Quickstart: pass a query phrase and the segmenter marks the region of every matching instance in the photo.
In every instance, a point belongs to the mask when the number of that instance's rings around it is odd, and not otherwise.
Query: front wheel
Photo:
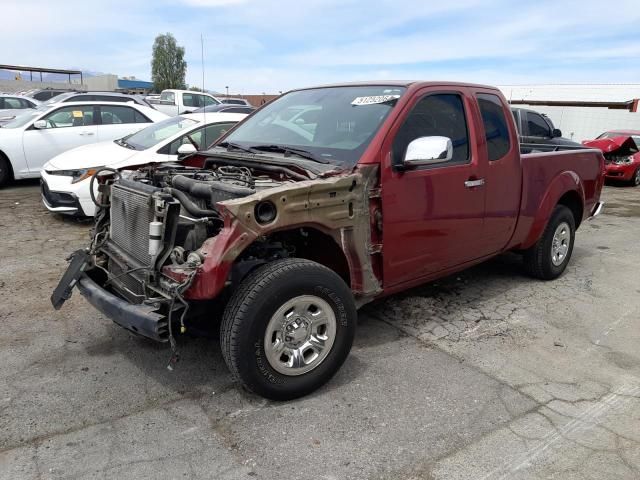
[[[640,167],[638,167],[634,173],[634,174],[630,182],[629,182],[631,186],[640,186]]]
[[[524,252],[524,262],[525,268],[530,275],[545,280],[551,280],[557,278],[564,272],[572,253],[575,236],[575,221],[572,211],[564,205],[557,205],[554,209],[547,225],[542,235],[535,245]]]
[[[288,400],[308,394],[327,382],[337,371],[348,356],[355,334],[357,314],[352,292],[343,280],[333,271],[317,263],[303,259],[285,259],[272,262],[259,268],[244,280],[232,296],[225,310],[221,325],[221,348],[225,361],[234,377],[247,389],[267,398],[278,400]]]

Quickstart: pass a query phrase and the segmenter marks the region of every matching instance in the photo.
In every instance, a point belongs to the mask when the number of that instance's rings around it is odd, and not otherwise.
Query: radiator
[[[110,236],[111,240],[123,250],[144,265],[150,265],[151,259],[149,252],[149,224],[153,219],[153,213],[150,194],[133,190],[114,183],[111,189],[111,198],[110,219],[111,223]]]

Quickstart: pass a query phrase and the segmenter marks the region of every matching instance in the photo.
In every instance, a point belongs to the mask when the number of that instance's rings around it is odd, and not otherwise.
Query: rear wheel
[[[6,186],[12,179],[12,172],[10,164],[7,158],[0,152],[0,187]]]
[[[225,360],[235,378],[247,389],[270,399],[287,400],[308,394],[327,382],[339,369],[350,351],[355,333],[357,316],[354,300],[350,289],[336,273],[317,263],[302,259],[284,259],[265,264],[247,277],[232,296],[223,316],[221,327],[221,348]]]
[[[524,267],[531,276],[545,280],[555,279],[563,273],[571,257],[575,236],[575,221],[572,211],[564,205],[557,205],[553,211],[548,223],[542,235],[536,244],[524,252]]]

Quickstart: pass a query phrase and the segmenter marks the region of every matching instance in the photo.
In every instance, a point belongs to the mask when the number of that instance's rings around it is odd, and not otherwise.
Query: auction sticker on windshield
[[[353,105],[364,105],[379,104],[388,102],[400,98],[400,95],[382,95],[378,96],[371,96],[357,97],[350,103]]]

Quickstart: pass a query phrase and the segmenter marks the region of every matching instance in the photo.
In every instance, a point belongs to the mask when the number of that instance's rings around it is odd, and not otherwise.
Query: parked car
[[[589,140],[582,142],[586,146],[602,150],[605,158],[605,178],[609,180],[625,182],[632,186],[640,186],[640,131],[636,130],[614,130],[603,133],[594,140]]]
[[[41,102],[44,102],[58,95],[74,91],[75,90],[61,89],[56,89],[47,88],[43,89],[36,89],[28,92],[26,95],[35,99]]]
[[[140,95],[133,95],[116,92],[69,92],[59,95],[44,103],[63,103],[74,102],[91,101],[114,102],[126,103],[131,102],[148,107],[153,107],[150,103],[146,101],[144,97]]]
[[[101,142],[72,149],[58,155],[45,164],[41,173],[42,177],[41,188],[43,202],[46,208],[52,212],[80,216],[93,216],[96,208],[90,193],[90,179],[100,168],[107,167],[117,169],[163,162],[178,162],[178,156],[193,153],[198,149],[206,149],[214,141],[246,116],[242,114],[216,113],[207,115],[199,114],[186,114],[167,118],[137,132],[116,140]],[[97,193],[97,183],[94,182],[94,194]]]
[[[199,108],[221,103],[216,98],[209,94],[194,91],[169,89],[161,92],[160,100],[148,99],[149,104],[158,110],[168,115],[173,116],[185,113],[190,113]]]
[[[100,102],[78,102],[74,103],[58,103],[42,106],[24,113],[0,127],[0,186],[4,185],[12,179],[33,178],[39,177],[41,168],[47,161],[62,152],[78,146],[119,138],[143,128],[149,124],[167,118],[164,114],[151,108],[133,103],[129,104]]]
[[[584,148],[582,144],[563,137],[561,130],[557,129],[549,117],[533,110],[528,109],[511,107],[511,108],[520,138],[522,153],[529,153],[533,151],[552,151]]]
[[[20,95],[4,94],[0,94],[0,126],[8,122],[14,118],[19,114],[27,110],[36,108],[41,102],[29,97]]]
[[[210,113],[219,112],[234,113],[238,113],[249,114],[256,110],[255,107],[242,105],[226,104],[222,104],[212,105],[205,107],[200,108],[195,110],[194,113],[203,113],[201,112]]]
[[[252,106],[247,100],[240,98],[222,97],[218,97],[218,99],[221,103],[225,104],[238,105],[252,107]]]
[[[246,388],[270,399],[289,399],[305,395],[327,382],[347,358],[355,335],[357,308],[371,301],[453,273],[509,250],[522,251],[527,272],[546,281],[562,275],[572,254],[577,227],[600,212],[604,157],[600,151],[590,149],[520,155],[516,128],[504,97],[497,88],[457,83],[377,82],[296,90],[283,95],[238,124],[209,150],[190,157],[182,168],[144,169],[101,178],[100,209],[89,250],[77,250],[51,301],[59,309],[75,284],[92,305],[131,332],[171,344],[175,350],[174,335],[189,329],[193,317],[213,321],[212,306],[224,307],[220,328],[221,352],[234,377]],[[312,127],[282,122],[283,115],[310,105],[319,107]]]

